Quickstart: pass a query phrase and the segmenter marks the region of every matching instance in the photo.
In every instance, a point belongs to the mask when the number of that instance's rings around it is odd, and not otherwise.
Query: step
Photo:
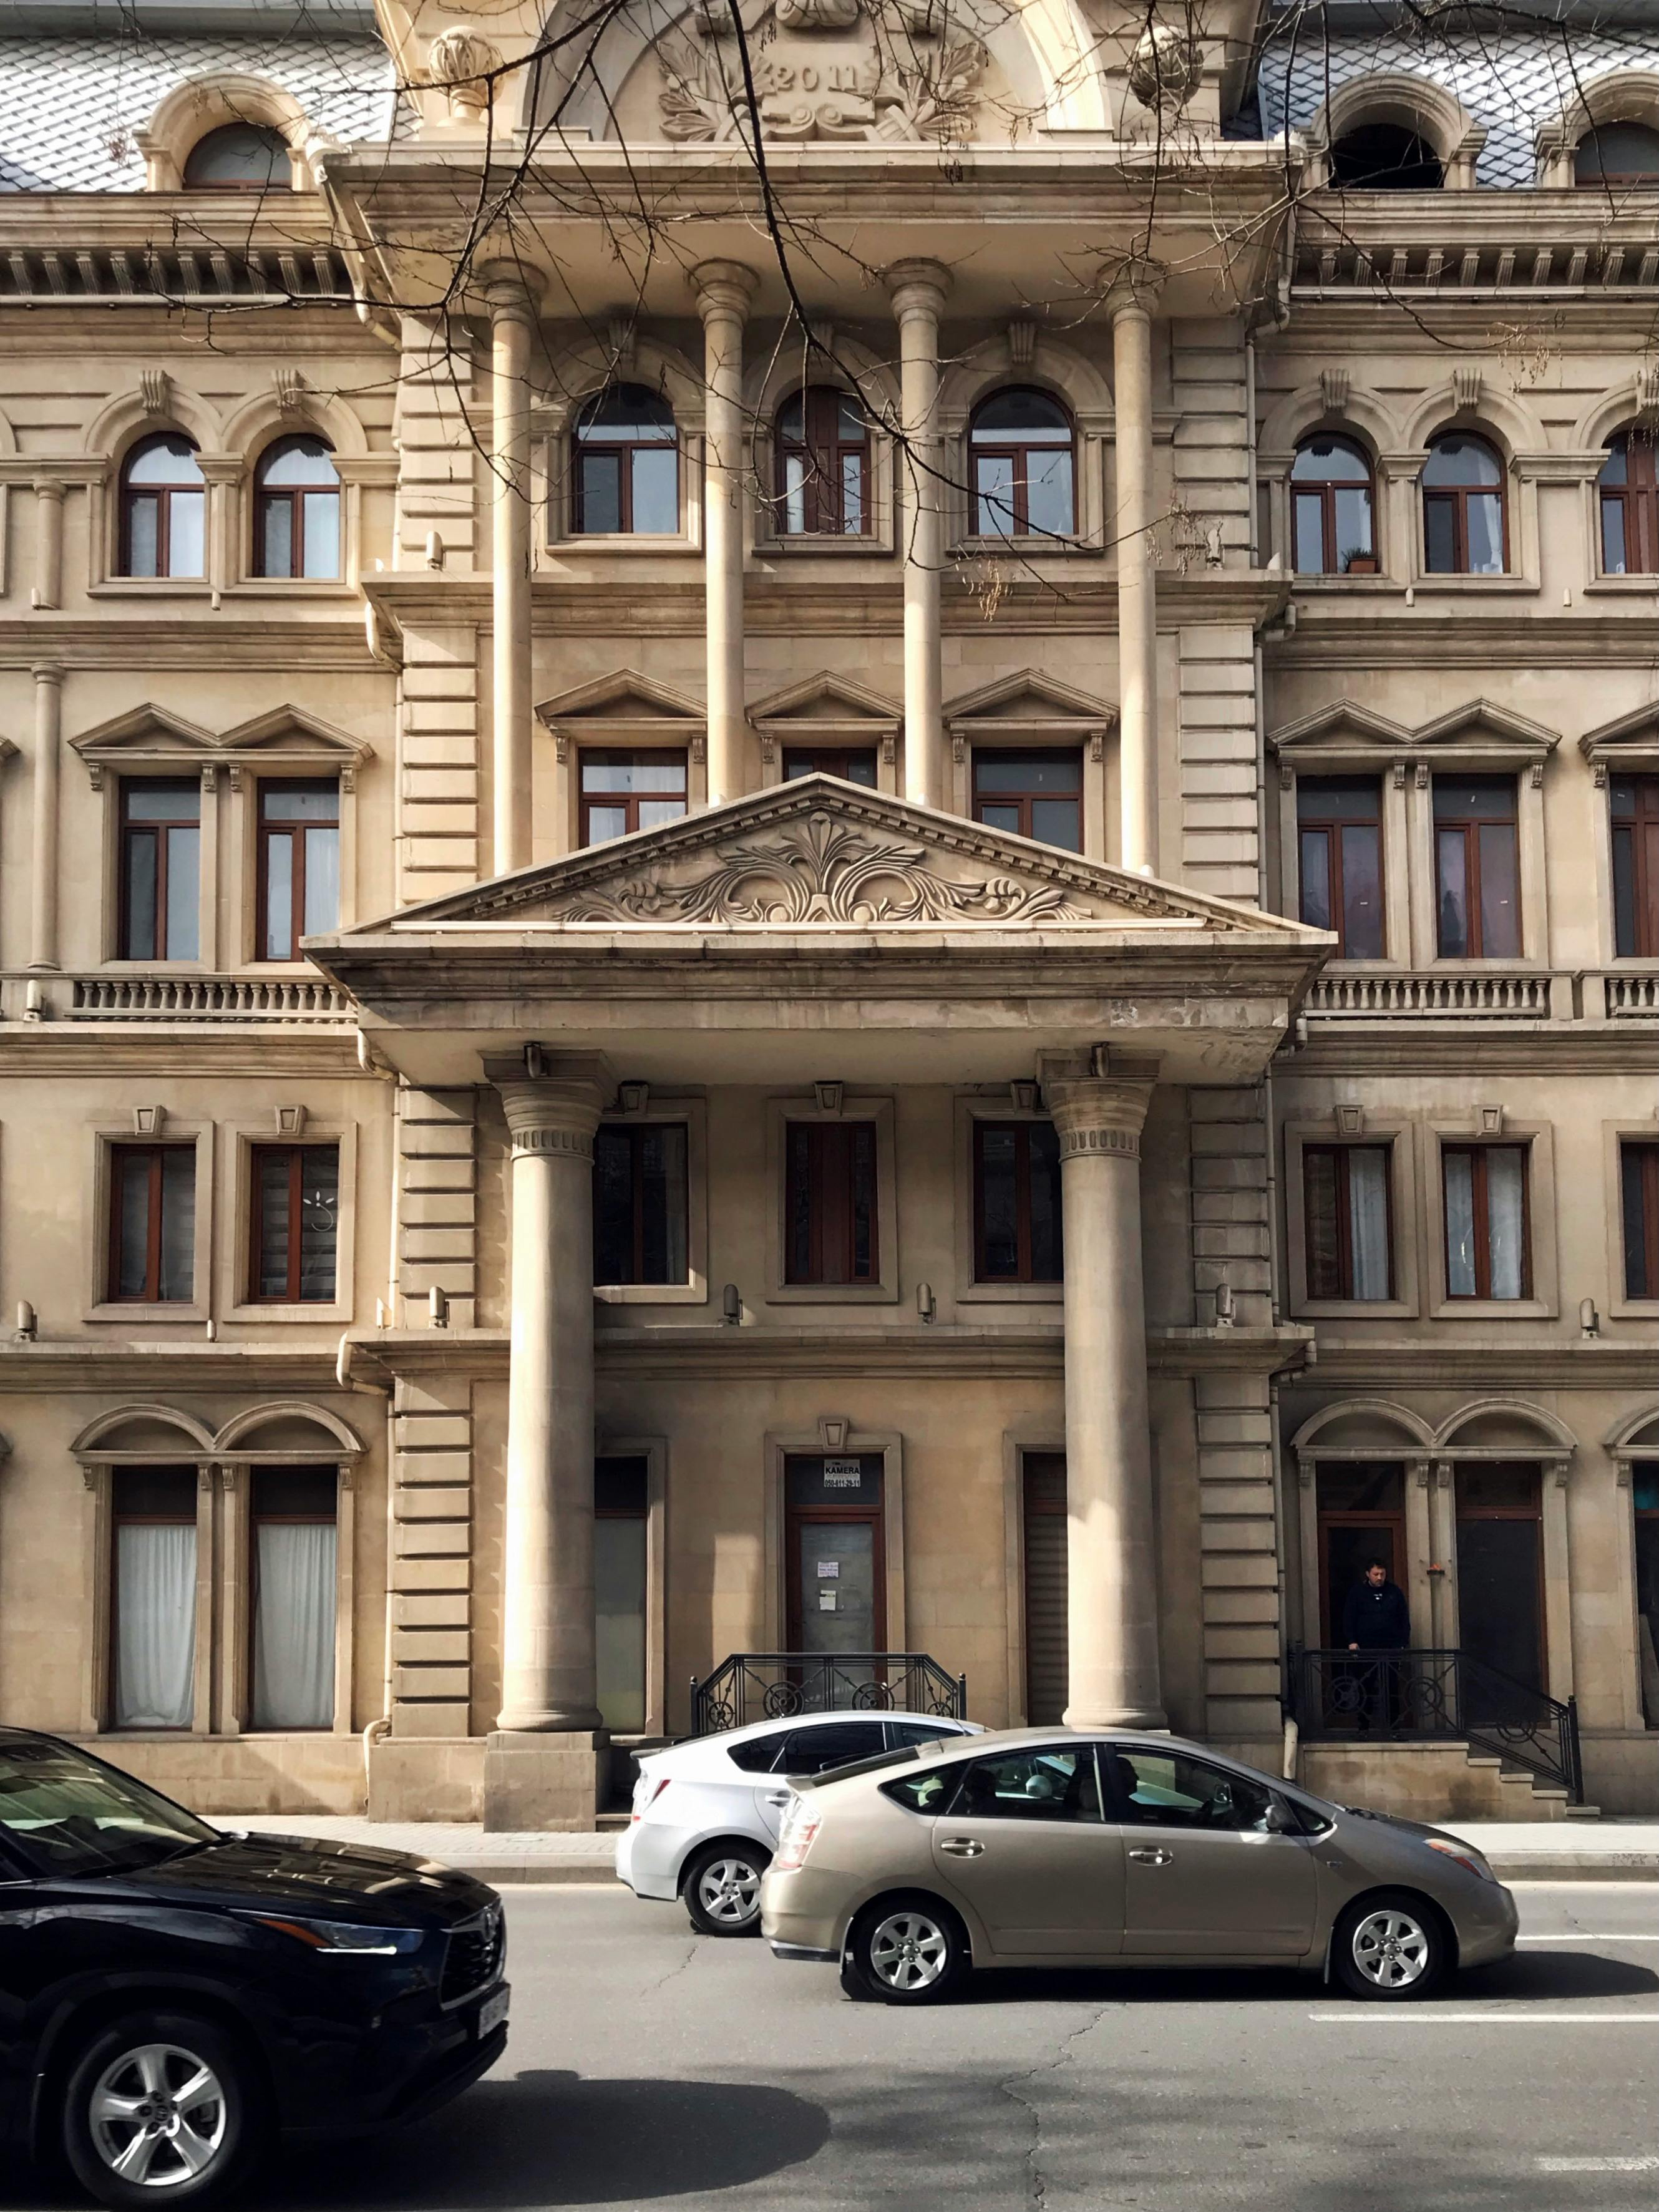
[[[1602,1817],[1601,1808],[1595,1805],[1585,1803],[1577,1804],[1569,1803],[1564,1807],[1564,1816],[1567,1820],[1598,1820]]]

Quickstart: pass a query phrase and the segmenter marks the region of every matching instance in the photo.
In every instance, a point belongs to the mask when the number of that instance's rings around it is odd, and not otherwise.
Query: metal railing
[[[267,978],[217,975],[86,975],[73,976],[70,1018],[199,1022],[349,1022],[357,1018],[349,998],[332,985],[315,977]]]
[[[1285,1708],[1305,1738],[1352,1741],[1456,1741],[1565,1789],[1571,1803],[1583,1802],[1579,1729],[1575,1700],[1559,1701],[1457,1648],[1370,1651],[1293,1646],[1287,1655]]]
[[[966,1675],[952,1676],[927,1654],[890,1653],[741,1653],[730,1655],[708,1677],[691,1681],[691,1724],[693,1735],[709,1735],[759,1721],[838,1711],[908,1712],[945,1718],[967,1718]]]

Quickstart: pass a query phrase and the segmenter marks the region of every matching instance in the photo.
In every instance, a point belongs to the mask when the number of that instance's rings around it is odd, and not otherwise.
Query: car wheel
[[[207,2020],[155,2011],[129,2015],[98,2033],[82,2052],[69,2077],[63,2117],[64,2150],[78,2180],[100,2203],[122,2212],[184,2203],[204,2205],[232,2185],[244,2170],[258,2136],[256,2085],[248,2063],[230,2037]]]
[[[954,1914],[932,1898],[899,1896],[879,1900],[859,1917],[849,1931],[843,1958],[842,1985],[850,1996],[891,2004],[913,2005],[941,2002],[959,1987],[970,1965],[966,1936]]]
[[[1368,2000],[1407,2001],[1427,1997],[1443,1978],[1449,1948],[1437,1916],[1422,1900],[1404,1892],[1371,1896],[1349,1909],[1339,1923],[1334,1941],[1333,1964],[1337,1978],[1351,1995]]]
[[[697,1855],[687,1870],[682,1890],[691,1923],[699,1932],[717,1936],[744,1936],[757,1933],[760,1923],[759,1887],[770,1857],[751,1844],[728,1843],[710,1847]]]

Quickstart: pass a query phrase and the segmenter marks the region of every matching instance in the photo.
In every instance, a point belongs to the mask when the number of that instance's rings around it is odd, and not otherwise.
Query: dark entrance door
[[[1034,1726],[1060,1723],[1068,1697],[1068,1534],[1066,1460],[1062,1455],[1031,1453],[1023,1455],[1023,1536],[1026,1723]]]
[[[1465,1719],[1470,1723],[1528,1723],[1537,1717],[1537,1696],[1543,1687],[1543,1584],[1540,1487],[1538,1468],[1522,1462],[1459,1465],[1455,1469],[1459,1645],[1462,1652],[1508,1680],[1497,1681],[1477,1668],[1466,1670],[1463,1693]]]
[[[787,1648],[792,1651],[830,1656],[884,1650],[886,1636],[883,1486],[883,1457],[879,1453],[843,1455],[792,1455],[786,1461],[786,1558]]]
[[[1372,1559],[1381,1559],[1395,1584],[1406,1587],[1404,1469],[1398,1462],[1319,1463],[1316,1474],[1323,1642],[1332,1649],[1346,1646],[1345,1618],[1348,1595],[1364,1580],[1366,1566]]]

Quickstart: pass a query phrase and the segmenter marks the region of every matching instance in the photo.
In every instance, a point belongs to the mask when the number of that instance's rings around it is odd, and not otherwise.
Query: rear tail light
[[[804,1802],[797,1796],[785,1819],[778,1850],[772,1864],[779,1870],[793,1870],[801,1866],[821,1826],[821,1816],[807,1808]]]
[[[669,1785],[669,1778],[653,1780],[643,1775],[636,1785],[631,1819],[635,1822],[641,1820],[645,1813]]]

